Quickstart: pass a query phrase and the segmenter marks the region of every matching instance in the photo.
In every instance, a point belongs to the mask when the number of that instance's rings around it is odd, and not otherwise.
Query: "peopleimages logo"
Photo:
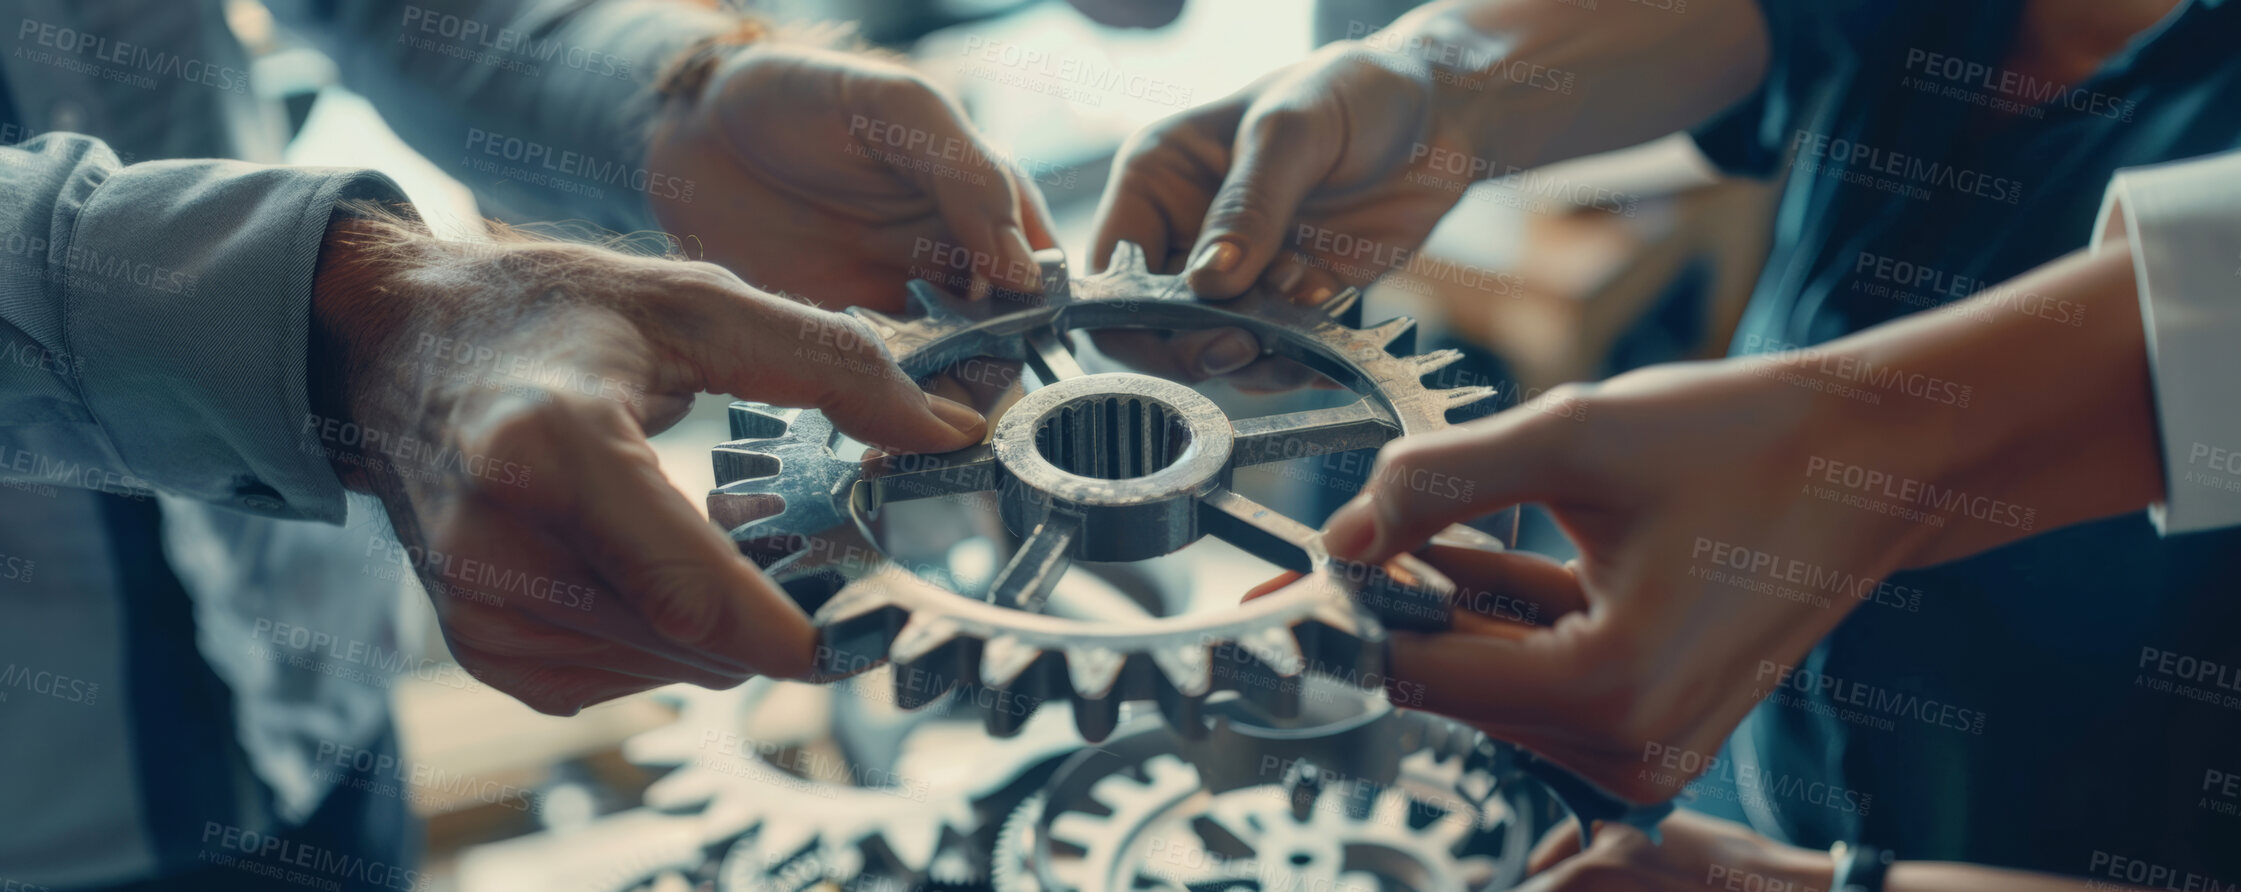
[[[429,879],[416,870],[216,822],[206,822],[200,840],[205,844],[199,859],[316,888],[338,888],[337,880],[403,891],[426,888]],[[240,861],[240,855],[260,860]],[[312,872],[290,871],[290,866]]]
[[[1809,457],[1805,474],[1808,478],[1859,492],[1886,497],[1907,505],[1916,505],[1948,515],[1960,515],[1979,521],[2029,531],[2035,526],[2036,510],[1995,498],[1820,456]]]
[[[2019,204],[2023,186],[2019,181],[1989,175],[1982,172],[1829,135],[1799,129],[1794,136],[1792,146],[1796,167],[1805,172],[1826,174],[1852,181],[1864,174],[1894,178],[1880,181],[1870,176],[1858,183],[1927,201],[1929,193],[1905,184],[1912,182],[2010,204]],[[1823,168],[1821,161],[1837,167]]]
[[[2236,885],[2189,871],[2181,870],[2165,865],[2097,850],[2090,854],[2088,873],[2103,875],[2133,885],[2182,892],[2236,892]],[[2100,887],[2108,884],[2095,882]]]
[[[1779,696],[1786,692],[1819,696],[1834,704],[1857,707],[1886,715],[1914,720],[1936,727],[1976,734],[1984,732],[1985,715],[1980,711],[1960,707],[1934,699],[1841,678],[1822,672],[1760,660],[1756,679],[1763,684],[1772,678],[1772,695]],[[1797,701],[1784,704],[1811,709],[1819,705],[1809,701]]]
[[[2002,105],[2000,110],[2028,113],[2035,118],[2044,118],[2044,113],[2038,106],[2056,104],[2083,113],[2126,122],[2133,120],[2136,102],[2104,94],[2077,89],[2070,85],[1995,66],[1916,48],[1909,48],[1905,62],[1906,71],[1938,79],[1953,85],[1974,88],[2007,97],[2013,97],[2013,101]]]

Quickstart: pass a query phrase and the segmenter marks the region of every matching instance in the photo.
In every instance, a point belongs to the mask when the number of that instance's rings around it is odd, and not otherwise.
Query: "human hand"
[[[349,486],[381,497],[403,552],[427,588],[452,653],[469,673],[540,711],[556,715],[674,681],[726,688],[754,674],[799,677],[812,667],[813,631],[803,613],[666,479],[646,438],[681,419],[698,391],[724,392],[775,404],[816,407],[862,441],[917,451],[946,451],[978,441],[986,422],[968,408],[923,394],[861,322],[754,290],[717,265],[628,256],[590,246],[540,242],[473,244],[437,241],[402,223],[370,220],[332,225],[315,283],[312,400],[336,468]]]
[[[1530,857],[1530,878],[1517,888],[1526,892],[1570,892],[1574,890],[1641,890],[1645,892],[1702,892],[1707,889],[1792,890],[1796,892],[1823,892],[1831,889],[1835,863],[1828,852],[1801,848],[1774,841],[1736,823],[1681,810],[1660,823],[1660,841],[1653,842],[1635,827],[1607,823],[1596,827],[1593,844],[1582,852],[1576,823],[1568,821],[1545,836]]]
[[[1032,251],[1053,246],[1041,197],[1032,184],[979,138],[958,107],[924,79],[897,63],[833,50],[764,42],[735,48],[698,83],[672,98],[652,130],[648,167],[676,171],[698,187],[688,196],[650,196],[655,219],[699,258],[728,267],[756,287],[836,307],[860,305],[891,312],[905,309],[905,282],[921,277],[977,299],[995,285],[1026,292],[1040,291],[1040,272]]]
[[[1439,220],[1461,197],[1449,180],[1410,176],[1411,166],[1434,150],[1471,155],[1469,142],[1420,59],[1342,41],[1229,97],[1169,118],[1136,135],[1123,149],[1099,213],[1090,259],[1102,265],[1121,240],[1139,244],[1153,272],[1183,273],[1192,289],[1205,298],[1228,301],[1254,289],[1317,305],[1345,287],[1364,285],[1383,273],[1402,268]],[[1254,336],[1237,328],[1173,334],[1112,331],[1098,335],[1100,349],[1153,373],[1186,381],[1222,376],[1252,389],[1285,389],[1305,383],[1313,374],[1301,366],[1266,357]]]
[[[1917,442],[1903,427],[1864,432],[1841,410],[1822,410],[1814,392],[1753,372],[1764,367],[1737,361],[1660,367],[1623,375],[1593,388],[1569,387],[1492,417],[1386,446],[1363,493],[1330,518],[1325,540],[1333,554],[1371,562],[1413,548],[1445,526],[1523,502],[1544,503],[1579,549],[1580,559],[1564,566],[1534,555],[1437,550],[1426,556],[1470,596],[1458,598],[1455,631],[1432,635],[1395,633],[1392,676],[1422,684],[1424,708],[1462,718],[1546,756],[1629,801],[1670,799],[1705,765],[1740,719],[1783,678],[1767,667],[1791,667],[1862,600],[1901,597],[1882,580],[1910,562],[1928,527],[1805,494],[1816,467],[1855,465],[1922,479],[1941,479],[1903,448]],[[1475,604],[1523,602],[1534,609],[1472,616]],[[1669,752],[1697,754],[1678,772],[1654,756]],[[1796,583],[1797,573],[1826,584]]]
[[[1788,680],[1803,656],[1854,608],[1919,610],[1923,592],[1889,582],[1891,572],[1958,559],[2067,524],[2139,510],[2161,495],[2163,478],[2129,254],[2109,251],[2062,258],[1976,297],[1994,321],[1965,312],[1917,315],[1802,352],[1642,369],[1594,387],[1569,386],[1499,415],[1386,446],[1363,493],[1329,519],[1324,542],[1334,555],[1372,561],[1412,548],[1449,524],[1529,501],[1545,505],[1580,551],[1579,561],[1562,567],[1527,554],[1429,554],[1465,591],[1457,606],[1539,604],[1531,625],[1459,612],[1453,635],[1395,635],[1393,676],[1422,682],[1427,706],[1529,747],[1637,803],[1669,798],[1706,766],[1730,731],[1761,698]],[[2110,323],[2053,330],[2030,314],[1998,312],[2000,296],[2021,292],[2075,305]]]

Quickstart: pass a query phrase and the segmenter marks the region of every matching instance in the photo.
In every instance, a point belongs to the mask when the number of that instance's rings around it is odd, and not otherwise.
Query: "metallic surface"
[[[684,701],[678,722],[629,740],[624,755],[636,764],[675,768],[646,791],[646,803],[655,810],[694,817],[705,846],[728,847],[719,874],[726,891],[789,888],[802,881],[894,881],[901,889],[931,876],[960,873],[959,859],[982,860],[965,841],[1002,816],[1016,799],[1005,799],[992,811],[1002,792],[1042,762],[1064,756],[1080,746],[1061,715],[1053,713],[1019,736],[974,748],[970,761],[936,781],[926,774],[839,757],[803,756],[805,740],[785,731],[784,721],[839,738],[901,737],[924,731],[933,712],[912,713],[876,726],[851,715],[870,693],[849,685],[812,688],[756,679],[730,691],[673,688]],[[778,729],[752,720],[784,707],[770,703],[783,687],[819,695],[830,705],[823,715],[781,715]],[[804,768],[838,768],[849,776],[843,780],[815,776]]]
[[[1379,446],[1392,438],[1444,428],[1448,411],[1494,396],[1493,388],[1427,389],[1420,378],[1461,358],[1454,350],[1408,357],[1412,321],[1402,318],[1359,330],[1335,319],[1359,300],[1350,290],[1317,309],[1278,301],[1202,302],[1174,277],[1148,273],[1136,246],[1123,244],[1105,273],[1073,279],[1058,252],[1043,252],[1045,296],[1032,302],[962,302],[920,282],[912,287],[922,318],[900,319],[855,309],[906,371],[922,378],[981,357],[1024,362],[1046,386],[1030,392],[996,424],[989,443],[947,454],[856,457],[818,413],[739,403],[732,407],[733,440],[717,447],[710,515],[812,610],[821,632],[819,670],[840,676],[892,661],[898,702],[923,703],[963,684],[994,735],[1011,734],[1045,699],[1071,699],[1080,732],[1094,741],[1113,731],[1123,702],[1151,700],[1183,734],[1203,733],[1202,706],[1210,693],[1233,689],[1273,715],[1297,711],[1301,676],[1309,672],[1380,685],[1386,628],[1444,628],[1452,584],[1412,556],[1376,568],[1331,559],[1314,529],[1254,502],[1228,486],[1235,468]],[[1360,396],[1345,406],[1234,420],[1186,386],[1137,374],[1085,375],[1073,355],[1071,332],[1096,329],[1200,330],[1229,327],[1250,330],[1271,354],[1301,363]],[[1050,601],[1051,586],[1073,561],[1137,560],[1172,552],[1210,534],[1303,577],[1278,592],[1223,611],[1179,616],[1085,611]],[[990,494],[1021,545],[982,598],[960,596],[880,553],[870,528],[884,507],[903,500]]]
[[[1163,728],[1147,727],[1071,758],[1038,798],[1025,802],[1005,824],[994,862],[998,892],[1083,892],[1087,890],[1284,889],[1463,890],[1507,888],[1521,879],[1530,847],[1555,814],[1539,786],[1518,775],[1498,773],[1494,746],[1468,728],[1418,713],[1401,713],[1378,701],[1354,716],[1284,734],[1225,719],[1205,742],[1190,742]]]

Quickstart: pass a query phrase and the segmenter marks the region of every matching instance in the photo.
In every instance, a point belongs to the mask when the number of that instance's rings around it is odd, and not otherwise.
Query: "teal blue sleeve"
[[[104,144],[89,137],[59,133],[0,151],[0,232],[7,232],[0,287],[0,481],[124,492],[160,491],[267,516],[341,522],[345,494],[315,436],[308,439],[307,351],[312,280],[325,229],[339,203],[357,198],[400,203],[404,196],[388,178],[361,170],[272,167],[232,161],[163,161],[124,166]]]
[[[616,233],[654,229],[648,195],[690,201],[698,184],[675,171],[648,169],[644,147],[662,99],[654,90],[655,79],[671,59],[698,39],[734,28],[738,17],[670,0],[266,0],[279,18],[304,33],[338,63],[345,85],[368,97],[407,144],[473,190],[490,213],[514,221],[584,220]]]
[[[1840,97],[1834,95],[1847,72],[1860,63],[1862,45],[1874,34],[1906,20],[1905,12],[1885,0],[1879,5],[1869,0],[1757,0],[1769,34],[1770,54],[1766,78],[1754,93],[1690,131],[1700,150],[1719,168],[1732,175],[1766,178],[1781,170],[1797,131],[1814,127],[1813,120]]]

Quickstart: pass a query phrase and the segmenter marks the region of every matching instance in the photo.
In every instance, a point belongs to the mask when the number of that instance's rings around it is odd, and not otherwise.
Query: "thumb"
[[[986,432],[986,420],[970,407],[923,391],[892,359],[881,336],[869,325],[848,315],[826,311],[736,285],[713,301],[705,323],[666,337],[669,347],[703,370],[702,388],[781,406],[812,408],[822,411],[843,433],[888,452],[938,452],[956,450],[980,441]]]
[[[987,432],[986,418],[967,405],[925,391],[891,359],[882,341],[857,319],[839,314],[827,314],[826,325],[845,333],[826,340],[826,356],[812,350],[805,358],[806,373],[817,377],[807,388],[801,404],[820,410],[839,431],[886,453],[947,452],[979,442]]]
[[[1016,291],[1039,292],[1042,272],[1034,257],[1035,243],[1051,244],[1046,217],[1040,218],[1043,200],[1033,185],[1016,176],[1009,160],[986,144],[956,105],[932,87],[914,78],[899,78],[885,84],[880,104],[898,121],[924,134],[939,156],[923,164],[894,165],[898,173],[910,179],[934,199],[945,226],[957,243],[971,252],[974,276]]]
[[[1284,245],[1284,228],[1290,224],[1308,193],[1334,169],[1339,138],[1321,125],[1321,118],[1295,109],[1283,108],[1249,112],[1238,132],[1230,168],[1222,186],[1211,203],[1185,274],[1192,289],[1203,297],[1230,298],[1246,292],[1278,256]]]
[[[1510,505],[1558,496],[1569,477],[1558,472],[1572,456],[1579,427],[1532,408],[1516,408],[1477,421],[1388,443],[1380,452],[1363,490],[1326,521],[1324,541],[1333,556],[1375,563],[1423,543],[1450,524],[1470,521]]]

